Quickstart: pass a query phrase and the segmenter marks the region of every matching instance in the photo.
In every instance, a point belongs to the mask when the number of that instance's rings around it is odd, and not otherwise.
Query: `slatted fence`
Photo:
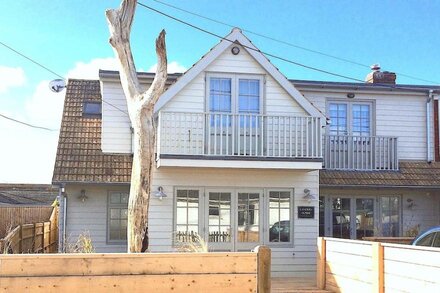
[[[21,206],[10,206],[6,207],[0,207],[0,238],[4,237],[9,233],[11,229],[21,224],[31,223],[42,222],[48,221],[52,213],[53,207],[47,206],[29,206],[25,207]]]
[[[418,247],[408,245],[328,238],[318,238],[317,283],[318,288],[339,292],[440,292],[440,248]]]
[[[15,292],[131,292],[252,292],[270,293],[270,272],[270,249],[261,245],[252,252],[218,253],[155,253],[133,254],[51,254],[25,255],[0,255],[0,291]]]

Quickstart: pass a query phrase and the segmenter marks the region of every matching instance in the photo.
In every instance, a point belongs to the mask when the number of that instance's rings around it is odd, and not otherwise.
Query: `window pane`
[[[291,193],[289,192],[274,192],[269,192],[269,223],[270,227],[269,232],[269,242],[290,242],[290,217],[291,211],[290,207]]]
[[[417,242],[417,245],[420,246],[432,246],[432,242],[434,237],[434,233],[430,233],[432,234],[429,234]]]
[[[225,78],[210,78],[210,112],[231,112],[231,79]]]
[[[239,79],[239,95],[238,99],[239,113],[254,113],[258,114],[260,111],[260,104],[259,106],[260,101],[259,84],[260,80],[244,79]]]
[[[370,134],[370,105],[362,104],[353,104],[352,107],[353,123],[352,121],[353,127],[353,135],[360,136],[369,136]]]
[[[347,104],[337,103],[330,103],[329,106],[329,110],[330,120],[331,122],[329,127],[330,131],[330,134],[335,135],[346,135],[347,133]]]
[[[176,239],[182,242],[193,241],[195,236],[198,232],[199,216],[198,218],[199,208],[198,210],[199,202],[199,190],[177,190],[176,194],[177,198],[176,207]]]
[[[112,203],[116,204],[120,203],[120,194],[118,193],[112,193],[110,196],[110,203]]]
[[[385,196],[381,198],[381,224],[382,236],[389,237],[395,237],[399,236],[400,230],[400,219],[399,215],[400,197],[389,197]]]
[[[188,224],[193,224],[197,225],[198,223],[198,208],[189,208],[188,211]]]
[[[111,209],[110,210],[110,219],[120,219],[120,209],[113,208]]]
[[[100,115],[101,113],[101,104],[100,102],[90,101],[84,101],[83,106],[83,114],[88,115]]]

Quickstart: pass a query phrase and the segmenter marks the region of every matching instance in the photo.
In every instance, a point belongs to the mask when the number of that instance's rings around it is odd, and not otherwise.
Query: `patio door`
[[[352,239],[361,239],[364,237],[374,236],[375,218],[375,197],[332,197],[330,200],[331,206],[330,217],[326,218],[330,220],[326,224],[327,231],[330,231],[330,236],[337,238]]]
[[[251,190],[237,190],[209,189],[206,194],[207,198],[207,217],[205,230],[207,231],[208,246],[211,251],[248,251],[262,242],[262,225],[261,218],[262,192]]]

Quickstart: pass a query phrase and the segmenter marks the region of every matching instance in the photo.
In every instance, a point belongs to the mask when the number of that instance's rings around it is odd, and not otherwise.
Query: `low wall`
[[[177,253],[171,254],[155,253],[133,254],[65,254],[13,255],[0,255],[0,291],[15,292],[27,291],[32,292],[211,292],[253,292],[270,293],[270,249],[262,246],[256,248],[255,252],[244,253]]]
[[[318,238],[318,249],[317,282],[318,288],[330,290],[334,292],[440,292],[440,248],[418,247],[407,245],[329,238]]]

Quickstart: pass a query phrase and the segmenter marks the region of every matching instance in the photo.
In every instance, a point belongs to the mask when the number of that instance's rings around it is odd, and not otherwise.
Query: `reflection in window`
[[[231,97],[232,99],[231,84],[232,82],[230,78],[210,78],[210,85],[209,96],[210,100],[209,103],[210,113],[231,113],[232,109]],[[210,125],[215,127],[226,126],[230,126],[231,122],[231,118],[230,115],[220,114],[214,114],[210,116]]]
[[[127,241],[127,228],[128,208],[127,210],[128,202],[128,193],[112,192],[109,196],[108,214],[109,226],[109,230],[108,241]]]
[[[176,195],[177,199],[176,210],[176,235],[177,241],[182,242],[189,242],[196,241],[195,237],[198,235],[199,227],[199,190],[178,190]]]
[[[370,134],[370,105],[366,104],[353,104],[352,107],[352,111],[353,117],[352,134],[355,136],[369,136]]]
[[[96,101],[84,101],[83,106],[83,115],[86,116],[100,116],[102,111],[101,108],[101,103]]]
[[[381,224],[382,236],[389,237],[395,237],[399,236],[400,227],[399,222],[400,224],[399,209],[399,197],[395,196],[382,196],[380,202],[381,200]]]
[[[259,193],[239,193],[238,196],[238,242],[259,242],[259,212],[260,208]]]
[[[335,103],[331,103],[329,106],[329,111],[331,123],[329,127],[330,129],[330,133],[333,135],[347,135],[347,104]]]
[[[290,200],[291,194],[289,192],[269,191],[269,222],[270,226],[269,233],[269,242],[290,242]]]
[[[231,242],[231,193],[211,192],[209,194],[209,221],[208,219],[209,242]]]

